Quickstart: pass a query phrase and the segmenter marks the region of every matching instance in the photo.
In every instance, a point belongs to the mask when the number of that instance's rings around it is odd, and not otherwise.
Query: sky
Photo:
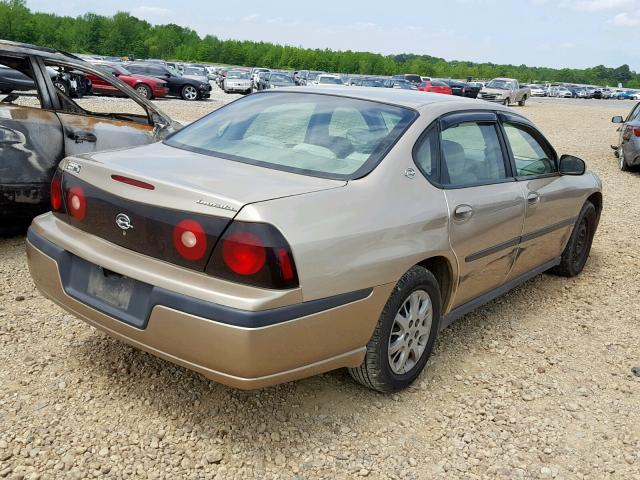
[[[212,34],[223,39],[256,40],[313,48],[365,51],[387,54],[409,53],[426,54],[451,60],[464,60],[534,66],[582,68],[603,64],[612,68],[627,63],[633,70],[640,71],[640,0],[411,0],[383,2],[376,0],[287,0],[283,1],[247,0],[216,1],[186,0],[69,0],[62,1],[28,0],[27,5],[33,10],[75,16],[89,12],[111,15],[119,11],[126,11],[153,24],[174,23],[194,29],[201,35]]]

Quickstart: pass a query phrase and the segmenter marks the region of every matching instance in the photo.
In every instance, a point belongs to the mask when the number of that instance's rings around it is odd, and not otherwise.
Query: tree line
[[[451,61],[427,55],[404,54],[398,55],[383,55],[369,52],[337,51],[326,49],[313,49],[262,42],[218,39],[215,35],[199,36],[194,30],[174,24],[152,25],[125,12],[120,12],[112,16],[105,16],[89,13],[74,17],[31,11],[24,0],[0,0],[0,38],[48,47],[70,52],[117,56],[131,56],[135,58],[158,58],[192,62],[220,63],[232,65],[259,66],[281,69],[312,70],[371,75],[389,75],[409,73],[442,78],[479,78],[512,77],[524,82],[564,82],[616,86],[621,83],[630,88],[640,88],[640,74],[630,70],[628,65],[612,68],[601,65],[585,69],[560,69],[462,61]]]

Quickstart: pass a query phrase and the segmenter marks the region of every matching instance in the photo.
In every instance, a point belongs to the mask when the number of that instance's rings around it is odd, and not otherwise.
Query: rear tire
[[[439,328],[441,311],[440,289],[437,280],[431,272],[421,266],[415,266],[406,272],[394,288],[380,316],[372,337],[367,345],[367,350],[363,363],[358,367],[349,369],[349,373],[356,381],[369,388],[381,392],[392,392],[407,388],[422,372],[432,352]]]
[[[526,103],[527,99],[527,98],[526,94],[522,99],[522,100],[518,102],[518,103],[520,107],[524,107]]]
[[[561,257],[561,263],[549,271],[552,273],[560,276],[569,277],[574,277],[581,273],[589,256],[598,221],[598,216],[596,208],[591,202],[588,201],[584,204],[567,245]]]
[[[622,172],[625,172],[630,171],[630,167],[626,161],[624,154],[624,151],[622,146],[622,144],[618,150],[618,155],[619,167]]]
[[[510,104],[510,100],[511,99],[507,98],[503,101],[503,105],[505,106],[509,106]]]

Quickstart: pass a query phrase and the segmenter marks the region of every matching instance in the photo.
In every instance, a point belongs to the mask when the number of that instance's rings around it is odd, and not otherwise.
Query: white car
[[[531,91],[531,95],[534,97],[543,97],[547,96],[547,91],[544,86],[532,84],[530,87]]]
[[[317,77],[317,79],[313,82],[315,85],[330,86],[345,86],[344,82],[342,81],[341,77],[336,75],[322,74]]]
[[[229,70],[222,84],[222,88],[225,93],[237,92],[247,94],[251,93],[253,88],[252,81],[250,77],[249,72],[241,70]]]

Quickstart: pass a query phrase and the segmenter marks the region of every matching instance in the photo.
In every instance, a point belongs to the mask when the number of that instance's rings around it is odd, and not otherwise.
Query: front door
[[[441,179],[449,208],[450,242],[459,264],[459,282],[454,301],[454,307],[462,305],[494,289],[504,283],[513,263],[521,234],[525,209],[525,200],[521,188],[513,178],[500,136],[496,115],[489,112],[456,114],[443,118],[440,144],[442,167]]]
[[[572,188],[570,179],[559,175],[556,154],[552,148],[535,128],[516,117],[504,116],[502,123],[509,152],[513,162],[512,166],[526,201],[526,210],[521,242],[516,261],[509,278],[515,278],[536,268],[560,256],[572,231],[578,212],[575,211],[575,197],[569,194]]]

